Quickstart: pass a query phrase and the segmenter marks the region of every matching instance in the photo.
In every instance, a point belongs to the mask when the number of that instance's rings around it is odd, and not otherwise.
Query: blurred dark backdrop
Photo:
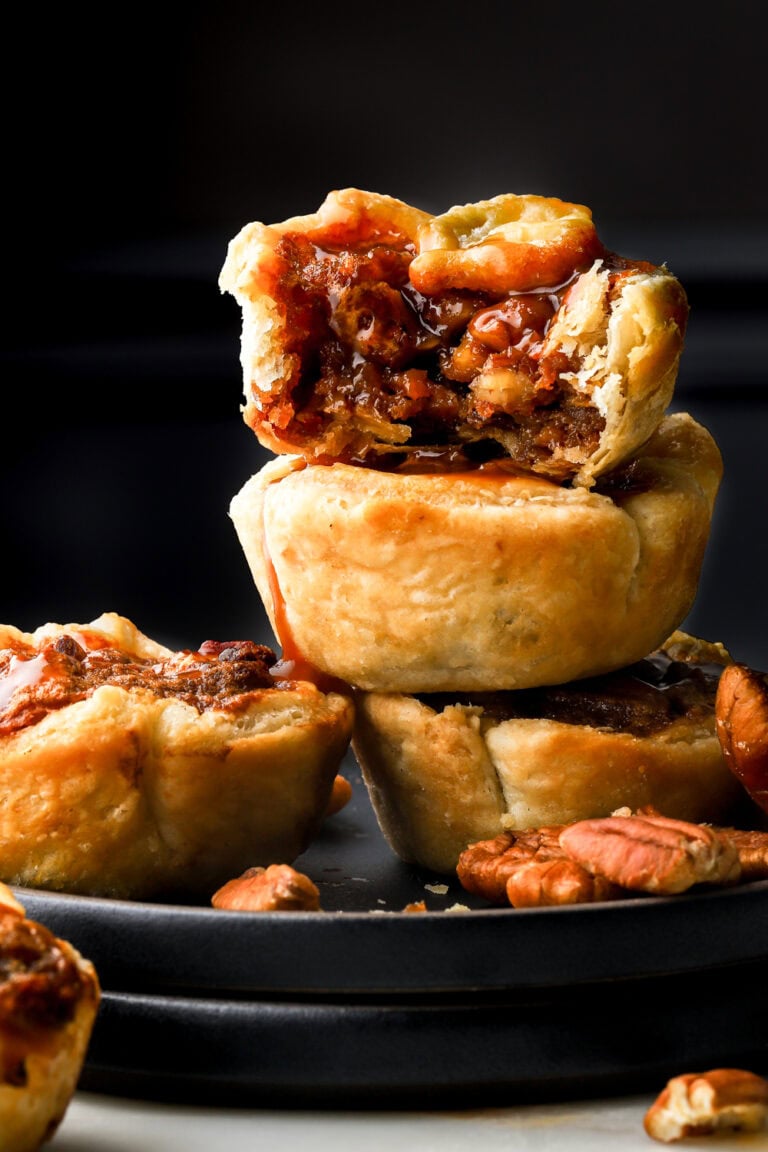
[[[738,0],[701,6],[651,2],[639,8],[608,3],[385,5],[135,4],[115,12],[75,5],[44,12],[33,6],[5,17],[8,66],[3,76],[5,309],[0,619],[30,629],[46,620],[83,621],[112,608],[168,643],[194,647],[205,638],[271,637],[227,514],[230,497],[267,456],[240,420],[239,309],[216,285],[227,242],[243,223],[313,211],[331,188],[351,185],[388,193],[433,211],[507,191],[549,194],[589,204],[605,243],[623,253],[670,265],[688,289],[693,312],[675,402],[706,424],[719,441],[727,466],[698,600],[686,627],[727,644],[738,658],[768,668],[763,587],[768,558],[766,499],[768,229],[765,210],[764,41],[754,27],[758,6]]]

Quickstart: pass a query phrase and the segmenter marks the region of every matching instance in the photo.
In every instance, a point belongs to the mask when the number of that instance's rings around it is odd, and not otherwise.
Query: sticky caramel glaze
[[[254,693],[278,686],[269,671],[276,659],[274,651],[267,646],[248,641],[205,641],[197,652],[183,651],[173,653],[167,660],[143,659],[108,646],[103,636],[81,632],[77,641],[74,630],[38,650],[23,642],[0,652],[0,736],[5,736],[39,721],[49,712],[87,698],[101,685],[110,684],[129,690],[146,690],[160,697],[175,697],[202,711],[209,709],[236,710],[247,707]]]
[[[463,483],[473,482],[480,484],[505,481],[516,476],[524,480],[528,489],[550,490],[554,480],[530,473],[510,458],[470,446],[463,448],[455,446],[417,448],[405,454],[385,453],[367,465],[377,470],[412,475],[438,474]],[[635,459],[599,478],[593,490],[619,503],[623,498],[649,489],[653,485],[655,478],[646,461]]]
[[[511,292],[500,300],[480,292],[452,291],[427,298],[410,284],[408,272],[414,253],[412,246],[363,243],[343,249],[319,248],[301,233],[285,233],[276,252],[285,269],[276,298],[287,319],[288,353],[297,357],[298,368],[284,393],[260,400],[250,417],[253,425],[268,423],[300,453],[304,444],[319,438],[329,422],[342,422],[350,412],[376,423],[408,425],[408,446],[449,444],[493,436],[493,428],[520,433],[514,458],[523,466],[560,446],[575,444],[592,452],[604,426],[603,418],[561,375],[574,367],[560,350],[544,355],[543,340],[573,281],[591,265],[592,260],[576,265],[566,282],[526,292]],[[514,396],[507,387],[503,401],[474,396],[469,386],[479,375],[511,370],[515,379]],[[653,267],[602,249],[599,254],[610,271],[614,292],[624,276]],[[376,454],[367,451],[364,463]]]
[[[530,472],[509,457],[498,454],[493,450],[487,452],[487,446],[470,445],[465,447],[452,446],[415,448],[404,453],[384,453],[370,460],[367,466],[377,471],[391,472],[406,475],[420,475],[437,474],[457,481],[483,483],[495,480],[501,482],[517,476],[525,480],[526,486],[550,489],[553,481]]]
[[[277,685],[294,681],[312,682],[323,693],[333,692],[352,697],[354,690],[346,682],[325,673],[309,662],[302,654],[296,642],[288,620],[285,602],[266,541],[266,533],[262,533],[262,547],[272,603],[274,627],[281,649],[281,658],[271,666],[270,673]]]
[[[619,672],[554,686],[495,693],[443,694],[424,694],[417,698],[437,712],[452,704],[482,707],[487,717],[498,722],[521,718],[548,719],[562,723],[608,729],[641,737],[653,735],[685,714],[694,724],[713,721],[716,692],[723,665],[673,660],[666,653],[657,652]]]
[[[14,912],[0,910],[0,1031],[2,1035],[0,1069],[0,1082],[22,1087],[26,1081],[25,1056],[32,1045],[38,1053],[46,1042],[54,1044],[57,1029],[63,1027],[73,1019],[82,990],[82,978],[74,959],[64,952],[55,936],[45,927]]]

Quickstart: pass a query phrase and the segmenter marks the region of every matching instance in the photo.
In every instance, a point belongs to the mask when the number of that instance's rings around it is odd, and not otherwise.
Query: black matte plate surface
[[[81,1080],[85,1090],[161,1100],[275,1107],[463,1107],[653,1089],[681,1070],[728,1065],[764,1069],[768,1064],[768,882],[686,896],[550,909],[492,909],[465,894],[457,882],[407,866],[395,858],[381,834],[353,759],[343,769],[353,783],[353,802],[328,822],[316,843],[296,862],[320,887],[323,913],[229,914],[212,908],[127,902],[16,889],[29,914],[69,940],[96,964],[104,992]],[[427,913],[404,913],[406,904],[424,899]],[[467,911],[447,911],[460,902]]]
[[[294,864],[319,884],[323,913],[257,914],[223,912],[210,908],[114,901],[16,889],[29,914],[75,944],[98,968],[104,989],[204,997],[309,995],[354,997],[372,993],[417,996],[424,994],[568,987],[583,983],[692,972],[768,958],[768,882],[662,899],[641,898],[605,904],[525,910],[492,909],[465,893],[455,881],[407,866],[395,858],[382,837],[352,758],[343,767],[354,786],[353,802],[327,824],[318,841]],[[406,904],[424,899],[427,914],[404,914]],[[457,902],[469,906],[468,912],[448,912]]]
[[[768,1066],[768,1000],[764,994],[768,966],[761,964],[711,972],[586,986],[521,996],[475,994],[429,999],[419,1003],[381,1002],[329,1003],[203,999],[105,993],[82,1083],[83,1088],[114,1094],[222,1104],[276,1107],[462,1107],[654,1090],[680,1071],[718,1066],[740,1066],[762,1071]]]

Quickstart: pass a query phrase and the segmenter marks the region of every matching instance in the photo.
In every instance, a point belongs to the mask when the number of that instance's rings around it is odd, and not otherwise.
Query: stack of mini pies
[[[246,423],[275,456],[243,485],[229,511],[287,667],[347,685],[355,701],[354,748],[383,832],[400,858],[448,874],[466,845],[508,829],[561,823],[649,804],[668,815],[695,821],[727,819],[738,792],[715,735],[713,704],[719,672],[730,659],[724,648],[678,632],[694,601],[723,466],[713,437],[686,413],[669,414],[688,314],[684,290],[667,268],[622,259],[599,242],[588,208],[549,198],[508,194],[433,216],[388,197],[347,188],[330,194],[317,212],[273,225],[249,224],[231,241],[219,284],[241,304]]]

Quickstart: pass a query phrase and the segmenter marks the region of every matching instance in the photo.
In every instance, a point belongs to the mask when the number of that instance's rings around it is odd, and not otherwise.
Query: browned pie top
[[[114,685],[129,691],[145,691],[162,698],[174,697],[202,711],[209,709],[237,710],[248,706],[254,692],[285,686],[285,681],[277,683],[268,671],[276,662],[276,654],[268,647],[248,640],[231,642],[205,641],[198,650],[173,652],[165,659],[143,658],[110,645],[104,636],[81,629],[78,633],[81,642],[65,634],[38,648],[21,640],[0,651],[0,736],[8,735],[40,720],[50,712],[86,698],[102,685]]]
[[[650,736],[684,716],[694,725],[714,723],[714,709],[717,686],[724,667],[720,664],[674,659],[665,651],[658,651],[625,669],[610,674],[558,685],[496,693],[440,694],[422,695],[418,698],[438,712],[450,704],[481,706],[488,718],[497,722],[517,718],[538,718],[629,733],[638,737]]]

